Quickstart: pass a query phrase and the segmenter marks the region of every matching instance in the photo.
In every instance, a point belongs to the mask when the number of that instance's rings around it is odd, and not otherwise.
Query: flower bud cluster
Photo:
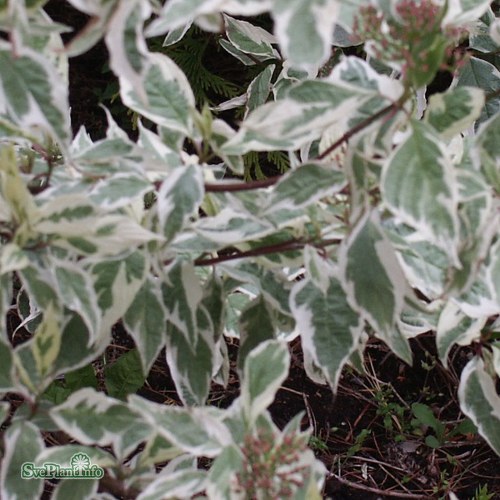
[[[307,437],[297,433],[285,434],[280,440],[269,431],[260,431],[255,435],[246,436],[242,450],[244,458],[242,471],[237,474],[237,489],[245,494],[245,498],[252,499],[258,499],[263,498],[276,500],[292,497],[297,488],[302,487],[309,477],[310,471],[308,466],[301,463],[300,456],[307,448]]]
[[[431,0],[400,0],[395,6],[393,13],[388,15],[379,10],[373,5],[360,8],[359,15],[356,19],[353,28],[353,36],[357,39],[366,41],[365,48],[370,55],[381,61],[399,69],[406,84],[418,89],[431,82],[438,70],[455,69],[463,60],[463,55],[457,47],[466,30],[455,27],[441,27],[445,12],[444,8],[436,4]]]

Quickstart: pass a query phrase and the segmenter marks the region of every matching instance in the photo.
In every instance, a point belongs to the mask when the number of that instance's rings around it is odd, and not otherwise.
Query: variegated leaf
[[[143,76],[148,65],[148,50],[143,33],[143,23],[151,15],[151,8],[148,2],[141,0],[129,0],[125,2],[118,2],[112,13],[111,18],[108,23],[107,32],[105,39],[110,56],[109,63],[111,68],[119,78],[123,93],[123,86],[133,89],[140,100],[147,101],[145,83]]]
[[[317,275],[314,280],[309,277],[295,284],[290,299],[291,307],[299,329],[303,348],[307,355],[309,368],[314,367],[321,370],[321,376],[325,377],[333,391],[336,392],[339,378],[343,367],[357,347],[364,326],[364,322],[359,314],[351,308],[340,283],[334,275],[339,273],[327,262],[322,263],[316,260],[318,268],[315,274],[321,274],[322,280],[320,288],[317,283]],[[317,376],[313,371],[312,378],[317,380]]]
[[[203,185],[203,176],[199,166],[191,165],[188,167],[179,167],[171,172],[162,184],[157,197],[158,215],[162,231],[167,240],[171,240],[183,227],[192,216],[197,214],[198,208],[202,201],[204,192]]]
[[[71,458],[78,453],[85,453],[89,458],[91,463],[103,467],[113,467],[117,465],[117,459],[109,452],[94,446],[85,446],[74,444],[65,444],[67,445],[55,446],[44,449],[36,458],[36,464],[40,465],[46,462],[56,463],[65,467],[70,466]]]
[[[133,338],[140,355],[144,373],[148,373],[157,357],[165,342],[166,323],[166,310],[163,303],[160,285],[159,281],[151,277],[146,279],[135,295],[123,318],[124,326]]]
[[[264,104],[267,100],[271,90],[271,80],[276,66],[273,64],[268,66],[254,78],[248,87],[246,95],[247,99],[246,104],[246,114],[255,109],[259,106]]]
[[[57,485],[51,498],[53,500],[64,500],[68,498],[98,498],[95,496],[97,493],[99,484],[99,480],[95,479],[88,479],[84,481],[80,481],[71,479],[61,479]]]
[[[230,431],[218,416],[209,408],[183,408],[156,404],[132,394],[129,398],[129,405],[132,410],[140,414],[144,420],[162,436],[180,449],[195,456],[216,457],[224,447],[230,444],[231,440]]]
[[[147,438],[152,431],[147,423],[143,420],[125,404],[102,393],[97,392],[91,388],[84,388],[74,393],[62,404],[55,407],[50,411],[50,415],[59,428],[79,442],[85,445],[112,446],[114,451],[120,459],[124,459],[138,444]]]
[[[146,467],[171,460],[183,453],[169,441],[159,434],[154,434],[146,443],[144,449],[140,454],[138,461],[138,465],[142,467]]]
[[[124,214],[108,214],[94,205],[83,195],[74,195],[65,194],[51,199],[40,209],[36,223],[36,230],[43,234],[51,235],[53,244],[86,255],[110,256],[115,255],[150,241],[162,241],[162,237],[144,228],[130,217]]]
[[[10,345],[2,339],[0,339],[0,392],[8,392],[13,390],[15,386],[13,379],[13,368],[12,349]],[[0,423],[1,425],[1,418]]]
[[[143,253],[137,251],[119,260],[107,260],[93,265],[90,270],[96,294],[101,317],[101,331],[105,331],[111,328],[116,321],[123,317],[130,307],[146,278],[146,274],[148,270],[148,262]]]
[[[475,147],[472,147],[471,154],[475,167],[483,172],[484,176],[488,182],[496,191],[500,190],[500,113],[496,113],[493,117],[481,125],[475,138]]]
[[[165,270],[164,279],[161,286],[163,301],[167,311],[167,320],[177,328],[185,337],[190,346],[195,350],[197,342],[197,315],[198,307],[203,296],[203,292],[199,279],[195,273],[193,263],[182,259],[178,259]]]
[[[100,330],[101,320],[100,310],[98,306],[97,298],[92,281],[89,276],[77,263],[73,263],[62,261],[54,262],[54,276],[60,301],[67,307],[81,316],[88,328],[91,335],[97,335]]]
[[[276,393],[281,385],[287,377],[290,363],[290,359],[287,347],[285,343],[271,340],[261,343],[246,356],[242,381],[241,394],[242,408],[251,426],[254,423],[259,415],[271,404],[274,399]]]
[[[137,500],[161,500],[167,498],[191,498],[202,492],[205,488],[205,484],[207,472],[202,470],[197,470],[194,468],[190,470],[181,470],[173,472],[168,471],[159,473],[157,478],[146,487],[137,498]]]
[[[474,21],[482,16],[487,10],[491,3],[487,0],[449,0],[446,5],[447,9],[444,17],[442,21],[442,26],[447,26],[451,25],[458,26],[463,26]]]
[[[38,137],[40,129],[47,131],[56,139],[61,148],[65,149],[69,144],[71,135],[67,86],[57,71],[47,59],[33,50],[23,47],[18,47],[14,50],[9,44],[3,41],[0,45],[0,65],[3,69],[0,76],[0,100],[6,108],[9,117],[17,124]],[[39,139],[43,144],[43,134]]]
[[[446,304],[440,315],[436,333],[436,343],[441,361],[446,368],[447,366],[447,360],[450,350],[454,344],[463,345],[468,345],[480,338],[482,329],[486,323],[488,317],[476,318],[470,318],[463,313],[456,303],[450,300]]]
[[[265,341],[274,339],[276,329],[274,324],[272,311],[262,296],[260,296],[247,305],[239,317],[239,331],[240,339],[238,355],[238,367],[241,373],[244,368],[246,359],[249,353],[256,347]]]
[[[383,198],[394,214],[404,222],[419,231],[423,237],[434,243],[447,252],[452,262],[458,266],[457,248],[458,244],[458,192],[455,172],[448,153],[432,128],[424,123],[412,121],[410,125],[410,133],[389,158],[384,166],[381,183]]]
[[[217,243],[221,246],[228,246],[248,240],[259,238],[275,232],[276,228],[270,223],[254,215],[253,217],[248,213],[241,210],[236,210],[230,206],[225,206],[216,216],[203,218],[198,221],[192,226],[194,231],[200,236],[204,238]]]
[[[306,163],[298,168],[288,171],[278,182],[268,198],[265,208],[266,211],[274,211],[281,208],[290,208],[294,209],[301,208],[310,205],[327,196],[330,196],[343,189],[346,185],[347,181],[343,173],[316,163]]]
[[[215,349],[213,325],[209,316],[203,307],[199,307],[197,313],[197,325],[193,333],[195,334],[194,342],[190,339],[172,323],[168,323],[166,343],[166,355],[171,374],[180,397],[184,404],[188,406],[205,404],[210,388],[210,383],[214,367],[214,353]]]
[[[450,139],[469,127],[480,115],[485,103],[484,92],[477,88],[462,86],[450,90],[444,93],[433,94],[430,98],[426,110],[424,120],[428,123],[446,140]]]
[[[225,448],[218,456],[210,469],[208,477],[207,492],[209,498],[231,498],[231,494],[233,490],[231,485],[235,483],[236,478],[236,474],[240,472],[244,466],[244,460],[243,455],[238,447],[234,444]]]
[[[407,340],[396,327],[398,319],[402,311],[405,296],[409,295],[409,288],[392,245],[380,226],[377,214],[373,212],[364,216],[357,224],[349,236],[343,243],[339,251],[339,265],[342,277],[342,284],[347,294],[348,301],[355,310],[372,325],[377,336],[384,340],[397,355],[407,362],[411,364],[411,351]]]
[[[171,0],[164,5],[159,17],[153,21],[146,31],[148,36],[157,36],[166,32],[183,26],[190,22],[195,18],[218,13],[223,10],[231,15],[252,16],[260,14],[268,10],[271,6],[272,0]]]
[[[11,424],[5,432],[4,439],[4,448],[0,471],[0,494],[2,498],[16,500],[36,500],[40,498],[42,494],[44,482],[43,478],[33,476],[34,472],[31,467],[27,466],[23,468],[23,464],[33,463],[36,457],[44,448],[44,443],[39,430],[34,424],[28,421],[20,421]],[[26,479],[21,477],[22,472],[28,475]]]
[[[336,0],[311,0],[307,2],[300,0],[275,0],[272,11],[275,22],[275,32],[281,48],[293,66],[310,71],[314,75],[317,69],[330,57],[333,29],[339,15],[340,3]]]
[[[138,93],[138,89],[134,88],[130,81],[120,78],[120,91],[123,102],[129,107],[155,123],[167,129],[179,132],[185,135],[190,135],[192,130],[194,105],[195,99],[187,78],[175,63],[165,55],[160,53],[148,53],[148,64],[141,74],[145,95],[145,99]]]
[[[33,198],[21,177],[17,163],[14,148],[4,146],[0,148],[0,172],[2,203],[8,205],[1,209],[9,219],[12,218],[14,222],[22,227],[27,234],[22,234],[18,227],[16,236],[19,244],[23,244],[25,238],[30,237],[30,230],[36,217],[37,209]]]
[[[290,315],[289,296],[291,288],[287,275],[278,270],[270,269],[255,263],[247,262],[228,263],[222,264],[219,268],[223,270],[229,276],[244,283],[248,283],[255,286],[261,293],[267,303],[285,315]]]
[[[43,320],[37,328],[31,344],[32,349],[37,371],[42,379],[46,376],[51,374],[54,367],[54,363],[60,354],[62,332],[60,324],[62,318],[56,307],[52,303],[43,311]]]
[[[319,137],[324,129],[351,114],[352,109],[362,105],[370,95],[370,90],[361,91],[353,87],[349,88],[325,81],[309,80],[294,85],[289,89],[284,98],[277,101],[267,103],[251,112],[243,122],[237,134],[225,144],[222,150],[227,154],[242,154],[251,150],[257,151],[286,149],[287,150],[297,149],[309,142]]]
[[[96,183],[89,196],[89,200],[103,209],[112,210],[131,204],[136,199],[142,199],[145,194],[153,190],[150,181],[143,177],[138,175],[134,175],[130,173],[125,174],[119,174],[108,177]]]
[[[10,409],[10,405],[7,401],[3,401],[1,402],[0,403],[0,424],[1,426],[9,415]]]
[[[226,33],[229,40],[237,49],[245,53],[257,56],[267,56],[267,58],[274,58],[278,57],[271,44],[276,43],[274,36],[262,28],[254,25],[246,21],[239,20],[223,14],[226,29]]]
[[[479,432],[498,455],[500,455],[500,433],[498,430],[500,427],[500,398],[496,390],[494,381],[489,373],[485,369],[484,361],[480,358],[474,357],[466,366],[462,371],[458,393],[461,408],[464,414],[468,416],[474,423],[477,427]]]
[[[484,91],[487,95],[491,94],[490,98],[486,101],[485,106],[478,121],[479,124],[496,115],[498,118],[498,114],[500,107],[500,96],[494,94],[500,89],[500,71],[491,63],[475,57],[471,57],[461,69],[457,78],[457,86],[463,86],[478,87]]]

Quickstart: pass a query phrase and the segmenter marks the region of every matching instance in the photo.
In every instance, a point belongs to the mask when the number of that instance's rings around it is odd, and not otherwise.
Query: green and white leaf
[[[157,196],[158,217],[162,231],[167,241],[171,240],[175,235],[179,231],[183,228],[191,217],[197,214],[198,208],[202,201],[204,193],[203,184],[203,175],[200,167],[195,165],[191,165],[187,167],[179,167],[173,170],[163,182]]]
[[[446,3],[447,7],[446,13],[441,23],[443,27],[450,25],[459,26],[467,25],[481,17],[488,9],[491,3],[487,0],[450,0]]]
[[[242,154],[249,151],[286,150],[297,149],[320,136],[324,129],[336,122],[344,119],[351,114],[353,109],[364,104],[372,92],[368,90],[361,90],[336,84],[325,81],[309,80],[291,86],[283,99],[267,103],[251,112],[243,122],[237,134],[224,145],[223,150],[226,154]]]
[[[450,350],[455,343],[462,346],[468,345],[481,337],[481,330],[485,325],[487,320],[487,316],[480,318],[471,318],[464,314],[458,305],[454,301],[449,300],[440,314],[436,332],[436,343],[441,361],[446,368],[447,366],[447,360]]]
[[[446,251],[452,263],[458,266],[457,248],[458,244],[458,192],[455,172],[448,153],[444,146],[436,137],[435,131],[428,125],[421,122],[412,121],[406,138],[396,149],[384,165],[381,182],[383,199],[393,213],[405,223],[419,231],[423,237]]]
[[[249,353],[256,347],[264,342],[275,338],[275,327],[273,319],[273,312],[261,295],[247,305],[239,317],[239,337],[240,341],[239,345],[237,366],[241,373],[244,368],[246,359]]]
[[[248,87],[246,94],[246,115],[255,109],[259,106],[264,104],[267,100],[271,90],[271,81],[276,66],[272,64],[267,66],[261,73],[254,78]]]
[[[0,391],[4,392],[8,392],[13,390],[15,386],[13,378],[13,358],[11,345],[2,339],[0,339]]]
[[[43,319],[36,331],[31,344],[32,349],[37,371],[42,379],[46,376],[51,374],[54,367],[54,363],[60,354],[62,332],[60,325],[61,321],[61,317],[57,309],[53,304],[49,304],[48,308],[44,310]]]
[[[253,425],[258,417],[273,401],[276,393],[281,385],[287,377],[290,363],[290,359],[287,347],[285,343],[273,340],[269,340],[261,343],[246,356],[242,380],[241,391],[241,402],[248,424]]]
[[[124,325],[128,332],[132,337],[140,355],[144,373],[148,373],[162,348],[165,342],[166,320],[167,313],[164,305],[159,281],[152,277],[148,277],[134,296],[132,302],[128,308],[123,318]]]
[[[377,336],[384,340],[397,355],[407,362],[411,364],[411,351],[407,340],[396,327],[398,319],[403,309],[405,296],[410,296],[409,288],[393,247],[380,225],[378,216],[375,211],[365,215],[358,223],[339,249],[339,265],[342,278],[342,284],[350,304],[365,319],[369,322],[374,329]]]
[[[192,262],[179,258],[165,270],[161,287],[164,305],[167,311],[167,321],[175,326],[185,337],[192,349],[196,349],[197,345],[197,319],[198,308],[203,296],[203,291],[198,277],[195,272],[194,267]]]
[[[330,196],[342,190],[346,185],[347,181],[345,175],[341,172],[332,169],[317,163],[307,163],[295,169],[293,169],[283,175],[270,194],[267,201],[264,209],[264,213],[274,211],[283,208],[295,209],[304,207],[310,205],[327,196]]]
[[[475,147],[471,151],[471,156],[476,169],[481,170],[484,176],[489,183],[496,191],[500,190],[500,113],[498,113],[482,124],[477,133],[475,140]]]
[[[274,36],[262,28],[254,25],[246,21],[236,19],[227,15],[223,14],[225,24],[226,34],[230,42],[240,51],[257,56],[265,56],[269,58],[278,58],[279,56],[272,46],[276,41]]]
[[[195,456],[216,457],[223,448],[231,443],[231,438],[229,430],[222,422],[217,413],[208,407],[202,408],[191,407],[183,408],[156,404],[132,394],[129,398],[129,405],[132,410],[140,414],[144,420],[162,436],[180,449]]]
[[[66,402],[53,408],[49,413],[52,418],[62,430],[82,444],[90,446],[94,445],[101,446],[112,446],[119,459],[124,459],[137,445],[148,437],[152,431],[148,424],[125,404],[91,388],[84,388],[72,394]]]
[[[178,393],[185,406],[204,405],[209,395],[211,378],[214,371],[215,359],[214,360],[215,349],[213,325],[210,317],[203,306],[198,308],[197,315],[197,325],[194,331],[195,337],[193,342],[173,324],[169,323],[167,328],[166,349],[167,362]]]
[[[227,262],[218,267],[228,275],[239,281],[253,285],[255,288],[252,292],[251,287],[243,287],[246,289],[239,289],[253,298],[260,292],[270,306],[275,309],[286,315],[291,315],[289,303],[289,297],[291,285],[286,274],[276,269],[269,269],[256,263],[244,262],[235,263]]]
[[[484,92],[476,87],[459,86],[444,93],[433,94],[429,99],[424,118],[425,122],[432,126],[440,135],[445,140],[449,140],[472,125],[480,115],[485,103]]]
[[[54,375],[72,371],[82,367],[86,365],[96,358],[104,349],[109,341],[111,332],[106,335],[102,335],[97,344],[92,343],[93,337],[79,314],[75,313],[64,321],[62,327],[61,345],[58,358],[54,361]]]
[[[211,129],[210,144],[215,153],[222,158],[227,166],[237,175],[243,175],[245,168],[242,157],[238,155],[226,155],[220,148],[229,140],[236,135],[236,131],[224,121],[220,119],[214,119],[211,124]],[[244,103],[246,98],[243,96],[242,104]]]
[[[61,479],[57,485],[52,496],[52,500],[64,500],[68,498],[97,498],[96,495],[98,490],[99,482],[97,479],[92,480],[88,479],[84,481],[69,479]]]
[[[93,265],[90,269],[101,317],[101,330],[104,331],[111,328],[128,310],[145,280],[148,269],[148,261],[143,253],[137,251],[120,259],[114,260],[107,260]]]
[[[0,45],[0,67],[4,68],[0,76],[0,98],[10,118],[21,127],[28,130],[36,136],[40,136],[40,143],[44,141],[43,135],[38,131],[45,131],[52,135],[63,149],[68,146],[72,135],[70,126],[68,96],[68,87],[56,70],[48,60],[38,53],[25,47],[16,47],[15,51],[9,44],[3,41]]]
[[[23,245],[31,235],[32,227],[37,214],[37,209],[34,200],[21,177],[13,147],[2,147],[0,150],[0,171],[2,202],[1,212],[4,216],[4,220],[9,221],[11,218],[15,224],[20,226],[16,232],[16,243]]]
[[[33,478],[26,480],[21,478],[21,472],[23,464],[27,462],[33,463],[34,459],[44,448],[44,443],[42,437],[38,428],[30,422],[24,421],[20,421],[10,425],[5,432],[3,440],[4,448],[0,472],[0,494],[2,498],[17,500],[36,500],[40,498],[43,490],[44,480],[40,478]]]
[[[173,61],[165,55],[160,53],[148,53],[148,64],[141,74],[146,101],[138,93],[136,88],[127,80],[120,78],[120,92],[124,104],[160,126],[187,135],[191,135],[193,123],[193,113],[195,101],[193,92],[185,75]]]
[[[500,398],[496,390],[494,381],[489,373],[485,369],[484,361],[478,357],[474,357],[466,366],[462,371],[458,393],[461,408],[464,414],[468,416],[477,427],[479,432],[497,454],[500,455],[500,434],[498,430],[500,427]]]
[[[243,456],[239,448],[235,444],[225,448],[218,456],[211,467],[208,475],[207,494],[210,498],[231,498],[231,493],[234,493],[234,485],[236,481],[236,474],[244,468]]]
[[[299,0],[275,0],[272,12],[275,23],[275,33],[284,54],[294,67],[307,70],[314,76],[318,69],[330,57],[333,29],[339,15],[340,3],[336,0],[311,0],[307,2]]]
[[[0,273],[4,275],[13,271],[18,271],[30,265],[29,253],[28,255],[20,246],[15,243],[7,243],[0,248]]]
[[[485,53],[495,52],[500,47],[500,40],[496,39],[495,21],[497,20],[493,11],[490,7],[481,18],[476,21],[475,24],[474,29],[470,35],[469,40],[469,48]]]
[[[158,474],[156,479],[147,486],[140,494],[136,500],[161,500],[167,498],[190,498],[194,497],[205,489],[206,471],[191,469],[193,470],[181,470],[173,472],[167,471],[169,473],[162,472]]]
[[[304,353],[308,360],[305,364],[309,376],[316,380],[323,378],[327,381],[335,393],[342,369],[357,348],[364,326],[362,318],[348,303],[345,292],[336,276],[338,272],[331,263],[314,260],[316,266],[312,266],[311,258],[309,267],[314,267],[313,278],[309,277],[295,284],[290,299],[291,307],[299,329]],[[321,374],[315,373],[319,369]]]
[[[253,216],[246,211],[238,210],[230,206],[225,206],[218,214],[213,217],[202,218],[191,227],[198,235],[209,240],[217,243],[221,246],[228,246],[250,240],[263,237],[276,231],[275,226],[255,214]]]
[[[71,458],[78,453],[83,453],[88,455],[91,463],[102,467],[113,467],[117,465],[117,460],[112,454],[97,447],[91,446],[85,446],[74,444],[65,444],[67,445],[55,446],[44,449],[36,458],[35,463],[39,466],[46,462],[56,463],[66,467],[70,466]]]
[[[149,231],[133,220],[133,218],[124,214],[108,214],[90,203],[84,195],[67,194],[53,198],[40,208],[39,217],[36,223],[36,230],[43,234],[52,236],[52,243],[57,246],[76,251],[83,254],[105,256],[115,255],[151,241],[162,241],[162,236]]]
[[[100,330],[101,321],[101,317],[94,285],[88,274],[83,270],[79,264],[53,260],[53,271],[60,301],[69,309],[80,315],[86,324],[91,335],[97,335]]]
[[[134,89],[135,95],[139,96],[140,101],[147,102],[145,83],[143,77],[148,65],[148,48],[143,33],[143,23],[151,14],[151,8],[148,2],[141,0],[130,0],[126,2],[118,2],[109,20],[105,39],[109,54],[109,66],[119,78],[122,97],[124,97],[124,87]]]
[[[170,30],[181,27],[190,22],[195,18],[218,13],[223,10],[229,14],[233,15],[252,16],[257,15],[266,11],[270,8],[272,0],[172,0],[164,5],[159,17],[150,24],[146,32],[148,37],[160,35]]]
[[[145,194],[153,190],[150,181],[142,176],[127,173],[125,174],[119,174],[108,177],[96,183],[89,196],[89,200],[97,206],[107,210],[113,210],[130,204],[138,199],[142,199]]]
[[[471,57],[467,62],[458,75],[456,82],[456,86],[464,86],[477,87],[483,90],[487,96],[496,92],[500,89],[500,71],[492,64],[479,58]],[[481,123],[497,114],[500,108],[500,97],[497,95],[487,100],[478,122]]]
[[[180,450],[162,436],[158,434],[155,434],[146,442],[145,446],[138,459],[138,467],[146,467],[171,460],[182,453]]]

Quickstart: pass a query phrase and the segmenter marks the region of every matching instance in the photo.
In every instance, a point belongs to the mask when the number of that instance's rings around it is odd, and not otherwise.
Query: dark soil
[[[411,341],[414,354],[413,369],[397,358],[379,341],[370,341],[366,351],[365,376],[350,369],[344,370],[336,396],[327,387],[314,384],[304,373],[300,341],[291,343],[292,368],[270,409],[275,422],[282,427],[299,412],[303,412],[303,427],[312,428],[313,438],[310,444],[329,471],[323,496],[337,500],[350,499],[369,500],[373,499],[442,498],[451,490],[462,500],[472,499],[477,487],[486,485],[493,498],[500,498],[500,460],[476,433],[451,435],[456,425],[463,420],[456,398],[459,374],[470,353],[466,348],[453,350],[450,370],[446,372],[437,359],[433,335],[427,334]],[[72,121],[75,132],[84,124],[94,140],[104,136],[106,128],[105,114],[98,105],[116,84],[114,78],[105,65],[107,54],[104,44],[100,43],[89,52],[71,60],[70,68]],[[179,402],[162,352],[138,394],[157,403]],[[432,434],[432,429],[412,426],[411,404],[415,402],[424,403],[432,408],[440,421],[446,423],[446,432],[449,436],[437,450],[425,445],[425,437]],[[233,360],[229,387],[213,386],[209,403],[226,408],[239,394],[239,384],[235,366],[238,345],[232,343],[229,350]],[[80,29],[88,20],[60,0],[50,0],[46,9],[54,19]],[[114,341],[105,354],[109,363],[134,346],[130,338],[118,324],[114,332]],[[129,119],[123,113],[116,118],[133,134]],[[57,443],[59,436],[48,436],[48,442]],[[110,99],[104,99],[106,105],[112,104]],[[52,487],[47,483],[47,494]]]

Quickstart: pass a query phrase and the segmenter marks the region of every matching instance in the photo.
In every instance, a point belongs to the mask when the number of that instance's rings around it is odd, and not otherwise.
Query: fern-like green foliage
[[[209,36],[195,26],[190,28],[183,38],[176,44],[160,49],[180,67],[187,77],[192,87],[196,100],[199,105],[206,103],[210,105],[218,104],[224,99],[230,99],[243,92],[243,87],[227,79],[223,75],[227,69],[226,59],[219,47],[214,37]]]
[[[273,151],[265,153],[260,153],[251,151],[243,156],[244,164],[245,168],[244,177],[246,181],[255,180],[261,180],[273,175],[282,174],[290,168],[290,162],[287,153],[282,151]]]

